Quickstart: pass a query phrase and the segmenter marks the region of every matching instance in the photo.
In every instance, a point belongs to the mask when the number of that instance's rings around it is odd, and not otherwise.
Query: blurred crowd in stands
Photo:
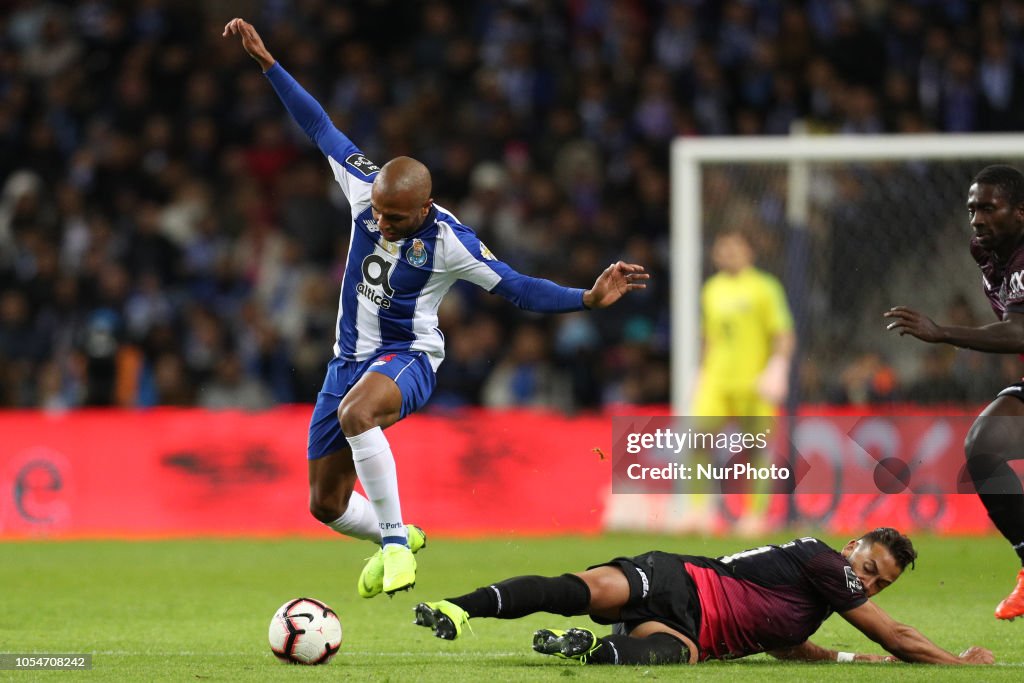
[[[786,134],[795,120],[834,133],[1008,131],[1024,127],[1024,2],[949,0],[645,0],[262,0],[81,0],[74,2],[11,0],[0,5],[0,407],[42,407],[190,405],[255,408],[314,399],[333,343],[340,271],[347,248],[349,209],[321,155],[291,122],[257,67],[220,29],[235,14],[253,21],[276,57],[328,110],[336,124],[379,164],[401,153],[423,160],[434,172],[434,199],[472,226],[497,256],[524,273],[583,288],[616,258],[647,265],[651,287],[606,312],[534,317],[472,286],[457,286],[441,309],[448,353],[431,406],[542,406],[581,411],[612,403],[662,403],[668,401],[669,145],[674,136]],[[842,376],[804,377],[802,384],[812,400],[977,399],[965,387],[937,398],[913,392],[918,379],[896,377],[873,351],[851,359]],[[956,351],[921,347],[923,375],[977,377],[957,364]]]

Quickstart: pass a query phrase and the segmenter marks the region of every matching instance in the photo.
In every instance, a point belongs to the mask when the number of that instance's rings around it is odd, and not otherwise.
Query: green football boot
[[[435,636],[442,639],[453,640],[460,636],[464,626],[469,627],[469,616],[462,608],[446,600],[436,602],[419,604],[414,608],[416,625],[427,627],[432,629]]]
[[[541,629],[535,632],[533,638],[533,649],[540,653],[577,661],[584,664],[592,653],[600,648],[601,644],[595,634],[587,629],[581,628],[571,628],[566,631],[551,629]]]
[[[385,591],[385,564],[383,550],[378,550],[368,561],[360,575],[357,586],[359,595],[364,598],[371,598],[383,592],[390,593],[410,587],[415,583],[415,572],[416,568],[415,559],[408,555],[412,565],[411,571],[412,577],[405,585],[395,588],[396,578],[399,583],[409,577],[406,567],[402,567],[405,576],[391,576],[392,580],[388,584],[390,590]],[[410,524],[405,526],[408,534],[409,548],[413,554],[426,546],[427,539],[426,534],[417,526]],[[392,574],[396,573],[399,563],[392,560]]]

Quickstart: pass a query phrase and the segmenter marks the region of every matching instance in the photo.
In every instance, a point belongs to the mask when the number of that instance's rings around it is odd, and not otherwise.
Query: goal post
[[[902,135],[676,138],[671,149],[670,261],[671,265],[671,401],[674,415],[687,415],[700,355],[699,293],[706,275],[706,248],[715,227],[748,220],[768,226],[774,248],[758,265],[782,278],[792,305],[799,335],[813,329],[812,337],[800,339],[801,353],[834,347],[832,335],[860,344],[884,343],[871,325],[872,315],[880,328],[883,298],[897,296],[890,304],[927,301],[935,306],[958,286],[978,302],[976,270],[967,252],[968,229],[964,202],[970,177],[985,164],[1024,162],[1024,134],[961,135]],[[905,351],[893,363],[909,367],[914,361]],[[950,263],[955,272],[926,272]],[[907,286],[916,279],[903,270],[908,269],[926,286]],[[907,265],[912,256],[927,263]],[[720,170],[712,184],[707,177]],[[834,266],[831,273],[821,260]],[[830,373],[837,369],[825,361]]]

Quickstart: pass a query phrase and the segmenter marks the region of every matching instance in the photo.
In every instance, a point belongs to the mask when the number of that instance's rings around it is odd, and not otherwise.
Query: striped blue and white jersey
[[[444,358],[444,338],[438,327],[437,311],[443,297],[457,280],[463,279],[504,297],[523,309],[540,312],[563,312],[581,310],[583,289],[565,288],[550,281],[524,276],[496,258],[469,227],[461,224],[452,213],[435,204],[419,230],[405,239],[393,243],[383,238],[372,215],[370,200],[371,186],[380,169],[332,124],[324,109],[276,62],[265,74],[289,112],[326,157],[351,206],[352,219],[350,245],[341,287],[334,356],[351,361],[367,360],[383,352],[421,351],[427,354],[435,371]]]

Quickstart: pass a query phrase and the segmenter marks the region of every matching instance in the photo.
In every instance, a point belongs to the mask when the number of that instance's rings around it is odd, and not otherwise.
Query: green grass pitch
[[[370,545],[342,540],[220,540],[37,542],[0,544],[0,653],[93,653],[93,670],[76,672],[0,671],[0,680],[24,681],[57,679],[120,681],[497,681],[608,681],[695,678],[704,681],[811,681],[926,680],[1019,681],[1024,679],[1024,621],[1003,624],[991,616],[995,603],[1011,588],[1016,569],[1010,548],[998,538],[914,538],[921,555],[917,568],[876,599],[896,619],[912,624],[944,648],[956,652],[973,643],[993,649],[1000,664],[984,669],[894,664],[806,664],[778,662],[764,655],[692,667],[585,667],[532,653],[529,640],[535,628],[591,623],[586,619],[537,614],[519,621],[475,620],[473,632],[454,642],[441,641],[411,623],[414,603],[448,597],[509,576],[524,574],[561,574],[615,557],[656,548],[694,554],[716,555],[758,545],[748,540],[611,535],[590,538],[513,538],[485,541],[434,539],[419,556],[419,583],[412,592],[362,601],[354,584]],[[345,638],[340,655],[325,668],[281,665],[269,652],[265,632],[274,610],[288,599],[301,596],[323,599],[340,614]],[[844,650],[882,651],[834,615],[813,638],[821,645]],[[763,540],[777,543],[790,537],[776,536]]]

